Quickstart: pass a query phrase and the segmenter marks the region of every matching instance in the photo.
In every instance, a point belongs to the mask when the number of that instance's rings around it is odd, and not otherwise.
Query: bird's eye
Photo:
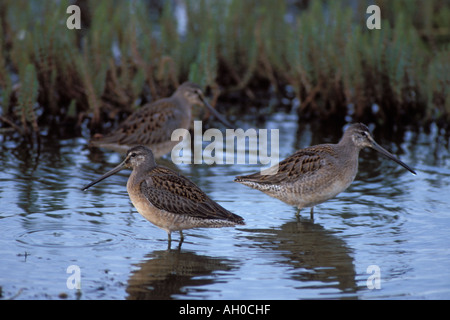
[[[133,153],[129,156],[133,158],[136,156],[136,153]]]

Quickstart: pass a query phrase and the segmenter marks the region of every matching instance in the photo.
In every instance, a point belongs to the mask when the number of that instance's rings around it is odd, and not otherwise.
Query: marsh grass
[[[280,99],[286,96],[299,101],[298,114],[301,119],[328,119],[373,122],[385,125],[438,122],[444,126],[450,122],[450,2],[446,0],[422,1],[378,1],[383,17],[381,30],[367,30],[365,22],[367,16],[364,5],[352,6],[346,1],[311,1],[307,7],[299,9],[296,3],[265,0],[215,0],[181,1],[176,8],[174,2],[140,1],[75,1],[82,11],[82,30],[70,30],[66,28],[67,8],[72,1],[43,1],[5,0],[0,3],[0,123],[2,127],[11,127],[23,136],[38,135],[53,128],[78,134],[83,124],[87,124],[91,134],[108,129],[144,103],[170,95],[181,82],[189,80],[211,89],[213,105],[233,96],[236,102],[230,113],[248,112],[248,107],[271,91]],[[182,24],[177,12],[184,12],[187,24]]]

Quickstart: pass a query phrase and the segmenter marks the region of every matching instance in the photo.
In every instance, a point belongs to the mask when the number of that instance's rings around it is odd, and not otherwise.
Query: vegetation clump
[[[191,80],[211,90],[213,103],[235,99],[229,112],[235,114],[248,112],[248,105],[266,106],[269,92],[279,99],[298,99],[298,114],[301,119],[328,119],[376,122],[386,125],[436,122],[444,126],[450,122],[450,2],[446,0],[422,1],[377,1],[382,13],[381,29],[369,30],[366,26],[366,8],[360,3],[356,6],[346,1],[310,1],[284,2],[268,0],[216,0],[182,1],[176,5],[170,1],[107,1],[79,0],[74,3],[81,8],[81,30],[70,30],[65,26],[69,15],[66,11],[71,1],[43,1],[5,0],[0,2],[0,127],[4,130],[11,128],[26,138],[55,130],[70,135],[78,135],[83,124],[87,124],[92,134],[108,129],[144,103],[170,95],[182,81]]]

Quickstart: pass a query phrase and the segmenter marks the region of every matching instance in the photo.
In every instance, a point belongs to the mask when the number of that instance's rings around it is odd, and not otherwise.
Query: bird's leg
[[[300,212],[301,210],[302,209],[298,208],[295,215],[297,219],[298,220],[300,216]]]
[[[168,231],[168,250],[172,249],[171,248],[171,233],[172,232]]]
[[[182,232],[182,230],[180,230],[180,235],[179,248],[181,248],[181,244],[182,244],[184,240],[184,236]]]
[[[314,207],[311,207],[310,214],[310,219],[313,220],[314,220]]]

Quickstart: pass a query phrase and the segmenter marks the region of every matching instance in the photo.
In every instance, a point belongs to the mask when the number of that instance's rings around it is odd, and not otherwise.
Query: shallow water
[[[375,133],[375,140],[417,170],[417,177],[371,150],[361,152],[359,173],[351,187],[337,197],[316,207],[314,221],[309,220],[309,210],[303,210],[300,221],[295,218],[296,209],[262,193],[233,182],[234,176],[260,170],[261,164],[179,165],[178,170],[194,181],[212,198],[231,211],[245,218],[247,225],[234,228],[187,230],[181,250],[177,250],[178,234],[173,235],[172,250],[167,250],[167,234],[143,219],[130,203],[125,186],[129,171],[125,170],[84,192],[79,189],[120,162],[121,156],[113,152],[87,149],[85,138],[46,142],[39,155],[1,137],[0,162],[2,169],[0,173],[0,276],[1,298],[30,299],[352,299],[450,299],[450,293],[450,167],[449,138],[433,127],[430,133],[407,133],[388,139]],[[342,132],[299,123],[294,115],[280,113],[273,116],[263,127],[280,128],[280,159],[301,147],[326,142],[337,142]],[[81,289],[72,289],[75,272],[68,266],[75,266],[80,273]],[[249,123],[241,122],[242,128],[251,127]],[[167,158],[162,164],[170,165]]]

